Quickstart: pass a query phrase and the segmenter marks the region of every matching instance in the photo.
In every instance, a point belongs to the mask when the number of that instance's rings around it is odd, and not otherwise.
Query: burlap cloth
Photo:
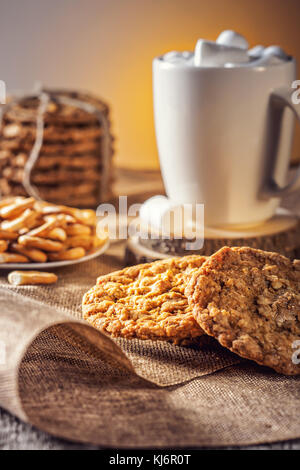
[[[178,347],[163,342],[112,340],[89,326],[80,319],[80,307],[82,294],[93,285],[97,276],[120,268],[123,264],[124,244],[114,244],[106,254],[94,261],[56,270],[60,280],[55,286],[13,287],[7,284],[6,273],[0,272],[0,405],[22,419],[54,435],[76,441],[95,444],[105,447],[165,447],[232,446],[286,440],[300,437],[300,377],[285,377],[249,361],[243,360],[217,345],[208,346],[204,349]]]

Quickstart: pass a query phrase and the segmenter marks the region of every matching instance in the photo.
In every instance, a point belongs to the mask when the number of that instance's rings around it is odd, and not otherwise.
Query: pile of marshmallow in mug
[[[176,51],[169,52],[163,56],[163,60],[174,62],[190,59],[194,66],[223,66],[230,67],[230,64],[250,65],[254,66],[265,65],[289,58],[284,51],[278,46],[274,46],[264,47],[260,45],[250,49],[247,40],[240,34],[230,30],[226,30],[220,34],[216,41],[211,41],[200,38],[197,42],[194,53],[188,52],[181,53]]]

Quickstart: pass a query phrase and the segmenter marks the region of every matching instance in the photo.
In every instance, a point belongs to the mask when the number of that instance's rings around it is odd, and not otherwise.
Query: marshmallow
[[[254,58],[261,57],[265,49],[262,45],[257,45],[248,51],[248,55],[252,58]]]
[[[182,232],[183,216],[183,206],[173,202],[165,196],[158,195],[151,198],[144,202],[140,209],[139,215],[142,222],[150,227],[160,230],[165,233],[176,233],[177,231]]]
[[[192,57],[193,55],[193,53],[189,51],[184,51],[183,50],[182,55],[185,59],[188,59]]]
[[[197,41],[195,50],[194,61],[195,66],[223,66],[228,63],[244,63],[250,61],[246,50],[238,47],[233,47],[216,43],[216,42],[201,39]]]
[[[251,51],[252,57],[252,65],[257,67],[260,66],[264,66],[280,64],[284,61],[288,60],[288,57],[282,49],[278,46],[270,46],[264,49],[262,46],[256,46],[261,48],[257,49],[256,56],[253,55],[253,50],[248,52],[249,56]]]
[[[289,59],[288,55],[278,46],[270,46],[265,48],[261,45],[256,46],[248,51],[248,43],[242,35],[231,30],[226,30],[221,33],[215,42],[202,39],[198,39],[194,53],[187,51],[182,52],[172,51],[164,55],[162,59],[176,66],[217,67],[255,67],[271,65],[280,63]]]
[[[218,37],[216,41],[217,44],[233,47],[239,48],[244,50],[248,50],[248,43],[244,37],[242,35],[231,30],[224,30]]]
[[[270,46],[265,49],[264,48],[263,54],[262,52],[263,57],[275,57],[282,60],[287,60],[288,58],[288,57],[284,51],[283,50],[283,49],[278,46]]]
[[[170,52],[169,52],[164,55],[164,59],[171,63],[176,63],[180,62],[184,60],[184,58],[183,54],[177,51],[172,51]]]

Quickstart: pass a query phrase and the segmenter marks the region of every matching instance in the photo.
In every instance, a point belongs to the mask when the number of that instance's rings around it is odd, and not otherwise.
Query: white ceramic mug
[[[292,94],[295,90],[292,85],[296,75],[296,64],[293,58],[283,62],[264,66],[238,67],[194,67],[165,61],[160,56],[153,61],[154,112],[157,142],[163,179],[168,197],[177,203],[203,203],[205,208],[205,226],[244,226],[261,223],[273,216],[283,194],[294,189],[299,179],[287,183],[287,171],[289,165],[294,123],[293,111],[299,119],[300,106],[292,102]]]

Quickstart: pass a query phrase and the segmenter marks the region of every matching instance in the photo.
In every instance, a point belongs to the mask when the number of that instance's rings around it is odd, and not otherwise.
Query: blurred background
[[[152,104],[152,58],[171,50],[192,50],[198,38],[215,39],[223,29],[234,29],[246,36],[250,46],[278,44],[300,61],[300,0],[290,0],[125,0],[0,0],[0,59],[1,69],[0,78],[6,82],[8,90],[23,89],[28,92],[38,80],[45,86],[77,88],[91,91],[108,101],[112,108],[113,131],[117,138],[115,163],[121,167],[154,169],[159,167],[155,141]],[[300,159],[300,125],[297,130],[293,150],[293,160]]]

